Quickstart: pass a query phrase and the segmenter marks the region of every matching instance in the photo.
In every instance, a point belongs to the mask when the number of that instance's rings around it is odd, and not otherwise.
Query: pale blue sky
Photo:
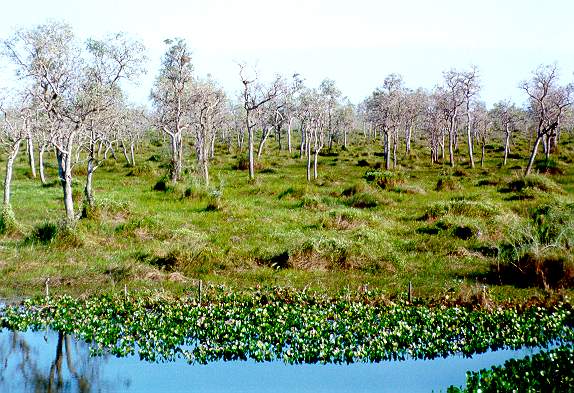
[[[246,0],[241,1],[115,0],[86,1],[78,0],[5,0],[0,15],[0,38],[6,38],[18,27],[30,27],[50,19],[62,20],[71,24],[79,38],[100,37],[110,32],[123,31],[141,39],[148,49],[148,75],[129,93],[133,101],[145,102],[159,66],[165,38],[176,36],[186,38],[194,54],[193,62],[198,75],[210,74],[231,94],[240,88],[237,61],[256,64],[263,76],[269,77],[274,73],[290,75],[297,71],[306,78],[308,86],[316,86],[323,78],[331,78],[354,103],[358,103],[383,81],[387,74],[394,72],[402,74],[408,87],[431,87],[441,81],[441,72],[450,68],[464,68],[474,64],[479,67],[482,85],[481,97],[489,104],[505,98],[512,98],[520,104],[525,98],[517,87],[538,64],[558,62],[563,81],[572,81],[574,68],[574,2],[565,0],[509,0],[505,1],[425,0],[396,1]],[[0,85],[9,84],[11,77],[3,68],[0,77]]]

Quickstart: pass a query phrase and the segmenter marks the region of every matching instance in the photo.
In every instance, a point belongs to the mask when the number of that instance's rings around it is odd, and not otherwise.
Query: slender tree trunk
[[[385,168],[386,170],[390,170],[390,140],[389,131],[385,129],[384,136],[384,142],[385,162]]]
[[[44,186],[46,183],[46,181],[44,167],[44,163],[43,156],[45,151],[46,145],[45,143],[42,143],[39,150],[39,170],[41,182]]]
[[[396,169],[397,163],[397,158],[398,138],[398,130],[395,129],[393,133],[393,169]]]
[[[249,170],[249,179],[252,180],[255,178],[254,165],[254,142],[253,127],[250,127],[248,123],[248,148]]]
[[[289,119],[287,131],[287,139],[288,149],[289,153],[292,153],[292,148],[291,133],[293,117],[289,118]]]
[[[206,187],[209,187],[210,178],[209,177],[208,163],[207,160],[203,159],[202,162],[203,175],[205,182]]]
[[[528,163],[527,167],[525,171],[525,176],[530,174],[533,165],[537,152],[542,137],[543,136],[539,135],[534,142],[531,154]]]
[[[485,147],[486,143],[485,140],[482,141],[481,152],[481,167],[484,167],[485,149]]]
[[[128,155],[126,147],[124,142],[123,139],[120,143],[122,148],[122,151],[128,165],[129,166],[133,166],[129,156]],[[101,143],[98,149],[99,150],[100,150],[102,145]],[[99,153],[98,154],[99,156]]]
[[[258,160],[261,156],[263,151],[263,147],[267,139],[270,132],[270,131],[267,127],[263,127],[261,139],[258,148],[258,152],[257,154]]]
[[[94,157],[89,157],[87,164],[87,169],[86,182],[84,192],[88,206],[94,207],[95,203],[92,184],[93,184],[93,174],[95,169],[94,162]]]
[[[311,146],[310,141],[308,135],[307,135],[305,143],[305,147],[307,158],[307,181],[310,182],[311,180]]]
[[[454,158],[454,151],[453,147],[455,134],[455,122],[454,117],[452,117],[450,122],[449,135],[449,163],[451,167],[455,167]]]
[[[27,137],[27,148],[29,163],[31,171],[32,178],[36,178],[36,171],[34,153],[34,145],[32,137],[33,136],[29,133]]]
[[[61,183],[63,191],[64,199],[64,205],[66,214],[66,218],[69,225],[75,221],[74,206],[72,188],[72,160],[71,151],[69,150],[65,153],[59,151],[57,152],[58,166],[58,170]]]
[[[475,167],[475,164],[473,154],[473,143],[471,131],[471,120],[470,107],[469,100],[467,100],[467,135],[468,151],[470,162],[471,169]]]
[[[6,171],[5,176],[4,185],[3,206],[6,208],[10,208],[11,186],[11,182],[13,174],[13,165],[19,150],[20,146],[20,141],[13,144],[8,156],[6,164]]]
[[[510,131],[508,123],[506,126],[505,135],[506,133],[505,141],[504,156],[503,165],[506,165],[509,151],[510,135]]]
[[[306,146],[306,133],[305,128],[302,124],[301,127],[301,135],[300,154],[300,159],[302,159]]]
[[[409,125],[406,129],[406,152],[407,156],[410,156],[411,150],[411,134],[412,136],[411,126]]]
[[[129,165],[134,166],[135,166],[135,155],[134,150],[135,148],[133,140],[130,145],[130,148],[131,164]]]
[[[181,160],[182,148],[180,147],[181,141],[181,137],[180,139],[179,133],[170,134],[171,146],[172,159],[171,160],[171,181],[175,184],[180,179],[181,175]]]

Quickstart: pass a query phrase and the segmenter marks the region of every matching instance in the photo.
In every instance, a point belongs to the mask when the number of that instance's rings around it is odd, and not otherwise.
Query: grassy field
[[[114,291],[156,289],[176,294],[195,289],[198,280],[240,289],[258,286],[284,286],[330,292],[365,287],[380,289],[389,296],[404,296],[411,281],[415,297],[469,299],[487,294],[493,299],[519,301],[560,291],[570,294],[574,275],[572,244],[574,240],[574,138],[566,135],[546,172],[522,178],[529,142],[518,140],[507,166],[501,169],[502,149],[496,142],[488,146],[484,168],[469,169],[464,149],[458,152],[457,167],[430,163],[427,149],[419,146],[410,158],[400,157],[400,167],[388,174],[380,168],[383,162],[379,144],[352,145],[348,150],[337,149],[320,157],[319,180],[307,185],[304,161],[296,153],[278,152],[271,139],[253,182],[248,181],[247,172],[236,168],[242,157],[219,149],[211,165],[212,187],[206,190],[193,175],[191,148],[187,150],[187,176],[175,187],[162,190],[159,180],[166,172],[167,144],[156,143],[138,153],[136,168],[127,167],[119,154],[96,171],[94,183],[99,208],[79,221],[75,235],[58,234],[57,223],[64,213],[53,155],[46,155],[49,186],[42,186],[38,179],[31,179],[24,154],[19,157],[13,184],[13,211],[22,228],[18,233],[6,234],[0,240],[0,297],[19,297],[43,293],[45,278],[50,278],[51,293],[85,295]],[[77,206],[81,208],[84,167],[80,164],[75,171]]]

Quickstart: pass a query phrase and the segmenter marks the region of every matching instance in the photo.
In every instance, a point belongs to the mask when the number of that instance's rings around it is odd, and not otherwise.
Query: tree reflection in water
[[[43,334],[39,332],[20,332],[0,330],[0,358],[2,362],[0,376],[0,392],[38,392],[61,393],[78,393],[118,391],[118,384],[130,385],[129,380],[107,381],[101,376],[101,369],[108,357],[89,357],[89,344],[73,340],[69,335],[59,332],[47,332]],[[52,345],[56,340],[55,353]]]

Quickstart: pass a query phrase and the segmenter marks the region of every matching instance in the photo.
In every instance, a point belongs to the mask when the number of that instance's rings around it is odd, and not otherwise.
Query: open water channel
[[[288,365],[281,362],[258,363],[253,361],[216,362],[205,365],[190,365],[183,360],[163,363],[151,363],[139,360],[137,356],[119,358],[108,356],[90,357],[89,344],[54,331],[38,332],[15,332],[5,329],[0,331],[0,393],[36,392],[139,392],[342,392],[444,392],[449,385],[462,386],[465,382],[465,372],[503,364],[506,359],[520,358],[537,353],[538,349],[502,350],[476,355],[471,358],[459,356],[429,360],[388,361],[379,363],[358,363],[347,365]]]

